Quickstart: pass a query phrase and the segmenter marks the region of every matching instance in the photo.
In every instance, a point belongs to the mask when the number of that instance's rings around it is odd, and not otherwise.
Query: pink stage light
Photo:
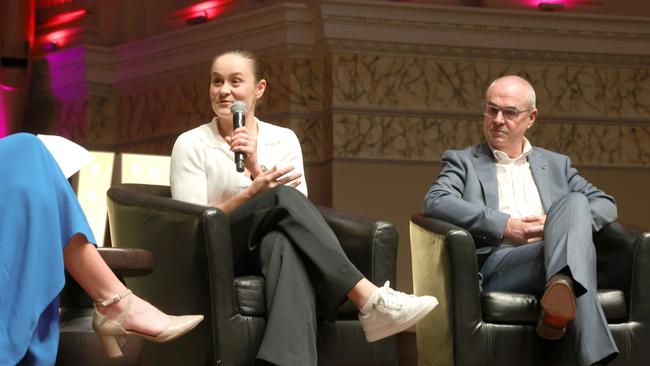
[[[4,84],[0,83],[0,90],[6,91],[8,92],[12,92],[18,90],[17,88]]]
[[[520,2],[524,5],[535,8],[539,8],[541,3],[562,5],[566,8],[571,7],[571,1],[569,0],[520,0]]]
[[[60,14],[55,16],[48,20],[44,23],[39,25],[39,27],[51,27],[71,22],[83,18],[86,14],[86,10],[82,9],[81,10],[73,11]]]
[[[210,19],[214,18],[216,15],[216,8],[220,6],[220,1],[206,1],[191,6],[187,9],[191,14],[195,15],[203,13]]]
[[[224,9],[223,10],[224,1],[212,0],[214,1],[206,1],[198,3],[188,7],[183,8],[173,13],[170,18],[173,19],[180,19],[189,25],[194,25],[204,23],[217,17],[223,13]]]
[[[45,48],[46,51],[53,51],[60,48],[70,44],[74,37],[81,33],[83,31],[83,27],[72,27],[56,31],[46,34],[39,39],[40,47]]]

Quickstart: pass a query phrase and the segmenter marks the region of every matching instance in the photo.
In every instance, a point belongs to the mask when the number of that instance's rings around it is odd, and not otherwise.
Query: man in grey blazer
[[[483,289],[487,291],[511,291],[541,295],[542,312],[537,327],[537,334],[547,339],[559,339],[566,330],[573,333],[577,358],[581,365],[606,364],[619,354],[596,295],[596,254],[592,234],[617,218],[617,212],[614,199],[585,180],[572,166],[567,156],[532,146],[524,135],[537,119],[535,91],[530,83],[521,77],[510,75],[496,79],[487,89],[484,107],[484,131],[487,142],[460,150],[448,150],[442,157],[443,167],[439,177],[426,194],[423,211],[424,215],[444,220],[468,230],[476,239],[478,251],[488,255],[480,270],[483,277]]]

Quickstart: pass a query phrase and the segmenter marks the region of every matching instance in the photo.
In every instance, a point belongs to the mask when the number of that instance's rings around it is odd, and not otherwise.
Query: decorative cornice
[[[349,0],[321,0],[320,20],[324,25],[323,38],[350,39],[396,43],[433,44],[453,46],[499,48],[528,50],[641,55],[650,55],[650,19],[646,18],[604,16],[577,14],[553,14],[537,12],[454,6],[448,6],[387,2],[373,2],[371,7],[367,2]]]
[[[409,108],[401,108],[396,106],[386,107],[380,106],[366,107],[353,105],[344,107],[339,106],[328,109],[326,113],[336,115],[381,116],[408,118],[429,119],[427,118],[477,121],[481,121],[483,117],[477,106],[476,112],[471,112],[447,110],[436,110]],[[637,126],[650,127],[650,120],[642,118],[608,117],[604,116],[574,116],[548,115],[546,114],[542,117],[537,118],[536,124],[560,124],[599,125],[612,125]],[[292,111],[291,116],[297,116],[306,117],[315,115],[315,113],[297,113]],[[278,118],[289,117],[281,114],[273,118]]]
[[[477,24],[442,21],[401,19],[381,18],[373,18],[366,16],[334,15],[327,15],[323,17],[325,22],[339,23],[375,25],[416,29],[448,31],[481,32],[519,34],[547,37],[595,38],[600,39],[606,39],[611,38],[650,41],[650,32],[638,32],[632,29],[613,29],[609,30],[595,29],[558,28],[552,27],[551,21],[546,24],[517,26],[500,24]],[[506,12],[498,14],[504,18],[513,15]]]
[[[553,52],[547,51],[526,50],[507,48],[500,49],[492,48],[441,45],[437,44],[422,44],[343,39],[333,39],[326,39],[326,44],[335,52],[359,53],[389,55],[410,56],[434,56],[438,58],[445,58],[479,60],[486,60],[526,62],[552,64],[606,65],[621,66],[637,66],[646,67],[650,66],[650,55],[643,55],[592,53],[557,51]]]

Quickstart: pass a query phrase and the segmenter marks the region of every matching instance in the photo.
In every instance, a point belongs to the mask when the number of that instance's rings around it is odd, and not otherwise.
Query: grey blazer
[[[443,168],[437,180],[425,195],[423,211],[424,215],[449,222],[467,230],[478,240],[477,246],[498,246],[503,238],[503,231],[509,215],[499,211],[498,192],[495,163],[492,152],[487,144],[483,143],[460,150],[448,150],[442,156]],[[572,192],[582,193],[588,198],[591,208],[593,230],[597,231],[607,224],[616,220],[617,211],[614,199],[594,186],[578,174],[577,170],[572,167],[568,156],[556,153],[535,146],[528,158],[533,178],[537,186],[543,206],[546,212],[556,200]]]

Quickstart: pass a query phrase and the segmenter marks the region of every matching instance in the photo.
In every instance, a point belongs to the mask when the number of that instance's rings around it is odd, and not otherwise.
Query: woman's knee
[[[265,261],[277,254],[283,255],[287,250],[291,248],[291,243],[287,236],[280,231],[275,230],[267,233],[262,239],[260,243],[260,260]]]
[[[295,188],[284,185],[281,185],[274,188],[275,193],[277,197],[282,198],[301,199],[305,199],[306,197],[299,191]]]

